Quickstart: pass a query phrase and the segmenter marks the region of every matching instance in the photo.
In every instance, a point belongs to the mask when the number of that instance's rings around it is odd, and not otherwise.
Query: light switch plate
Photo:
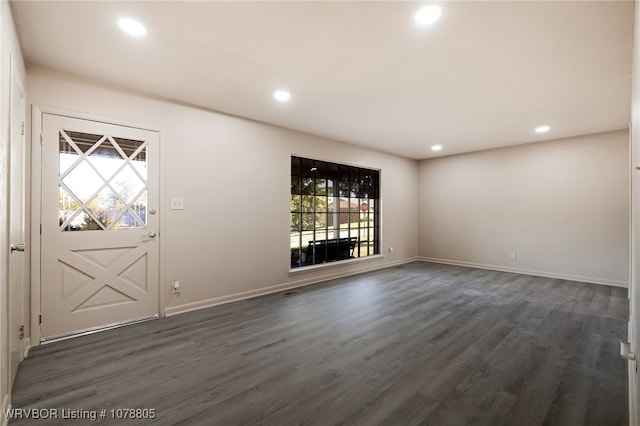
[[[173,210],[183,210],[184,208],[184,199],[181,197],[172,197],[170,201],[170,209]]]

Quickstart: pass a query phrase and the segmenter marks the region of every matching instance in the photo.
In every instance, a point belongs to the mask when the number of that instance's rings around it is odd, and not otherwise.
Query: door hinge
[[[20,340],[24,339],[24,325],[21,325],[19,328],[19,332],[18,334]]]
[[[21,135],[24,136],[25,134],[25,121],[22,121],[21,124]]]
[[[42,314],[39,314],[39,325],[42,325]]]
[[[40,223],[39,228],[40,235],[42,235],[42,223],[41,225]]]
[[[42,146],[43,142],[43,135],[41,132],[40,137],[40,143]]]

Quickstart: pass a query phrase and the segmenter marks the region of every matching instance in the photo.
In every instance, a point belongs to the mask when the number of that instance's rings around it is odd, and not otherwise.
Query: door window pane
[[[146,197],[147,181],[146,142],[101,135],[82,133],[69,130],[61,130],[59,134],[59,223],[61,231],[110,230],[118,230],[144,227],[146,223]]]

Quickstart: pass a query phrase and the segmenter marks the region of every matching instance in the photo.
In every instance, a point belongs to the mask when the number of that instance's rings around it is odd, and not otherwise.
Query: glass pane
[[[368,193],[369,198],[379,199],[379,178],[380,172],[378,171],[372,171],[370,180],[369,185],[369,195]]]
[[[327,179],[326,182],[326,190],[328,195],[335,195],[334,190],[335,192],[334,185],[335,187],[334,183],[335,181],[331,179]]]
[[[359,170],[359,190],[357,194],[357,196],[361,198],[365,198],[368,197],[369,189],[370,174],[365,170],[360,169],[362,170]]]
[[[142,227],[143,225],[140,221],[140,219],[130,211],[126,211],[120,218],[112,227],[112,229],[117,230],[129,229],[138,228]]]
[[[297,212],[301,211],[301,196],[297,195],[291,195],[290,203],[291,211],[293,212]]]
[[[310,195],[312,195],[314,190],[314,179],[309,177],[305,177],[301,178],[301,194]]]
[[[315,176],[318,179],[325,179],[327,176],[327,165],[329,164],[323,161],[317,161],[316,159],[315,164],[316,169]]]
[[[60,153],[59,158],[59,175],[64,175],[68,170],[80,157],[80,156],[74,153]]]
[[[115,191],[126,203],[130,203],[133,199],[139,195],[141,191],[145,189],[145,183],[140,180],[140,179],[130,166],[127,165],[118,175],[111,180],[110,184]]]
[[[314,176],[312,169],[316,168],[315,167],[315,161],[309,159],[301,158],[300,163],[300,176],[306,177],[310,177],[309,178]]]
[[[104,180],[100,177],[86,161],[83,161],[77,165],[62,181],[73,194],[84,203],[104,184]]]
[[[348,238],[347,239],[339,240],[338,244],[337,255],[337,259],[335,260],[340,260],[347,259],[351,258],[355,249],[356,243],[354,239]]]
[[[296,268],[304,265],[305,257],[306,252],[299,247],[293,247],[290,249],[291,253],[291,268]]]
[[[334,209],[334,205],[337,209],[338,206],[335,206],[335,202],[333,202],[338,200],[338,198],[332,197],[327,197],[328,205],[328,207],[327,205],[329,211],[333,211]]]
[[[109,141],[105,141],[90,154],[88,158],[91,163],[100,173],[104,178],[108,180],[116,173],[118,169],[122,167],[125,161],[116,149],[111,144]]]
[[[339,200],[340,204],[340,210],[344,212],[348,212],[350,208],[354,208],[355,207],[352,199],[343,197],[342,196]]]
[[[352,196],[356,197],[360,197],[359,193],[360,191],[360,183],[358,173],[358,169],[356,169],[352,168],[349,173],[350,187],[351,192]]]
[[[315,215],[312,213],[303,213],[301,214],[302,220],[302,229],[307,231],[311,231],[315,229],[315,225],[314,227],[315,221]]]
[[[315,191],[316,195],[324,195],[327,193],[326,190],[327,186],[326,188],[327,183],[326,179],[316,179],[315,182]]]
[[[64,135],[64,131],[59,132],[59,174],[62,175],[67,172],[67,171],[80,156],[81,151],[75,147],[75,144],[70,143]]]
[[[111,143],[108,139],[107,139],[95,147],[89,155],[90,158],[98,158],[96,157],[110,158],[123,159],[122,156]]]
[[[147,223],[146,217],[147,199],[147,192],[145,191],[131,206],[131,210],[133,210],[140,220],[139,222],[141,227],[144,227]]]
[[[147,147],[144,147],[137,156],[132,159],[130,163],[139,174],[145,181],[148,179],[147,165],[146,158],[146,153]]]
[[[327,209],[327,197],[321,196],[317,196],[315,197],[315,201],[314,210],[317,212],[325,212]]]
[[[347,178],[344,178],[340,179],[339,184],[339,195],[342,197],[349,197],[351,193],[350,188],[350,183],[347,176]]]
[[[79,155],[81,152],[74,144],[69,142],[69,140],[73,140],[67,134],[65,130],[59,132],[59,153],[63,153]]]
[[[74,217],[72,221],[62,230],[67,231],[76,231],[99,230],[103,230],[103,228],[88,215],[88,214],[84,212]]]
[[[314,210],[314,197],[309,195],[303,195],[301,198],[301,211],[306,212],[313,212]]]
[[[341,228],[349,226],[350,218],[349,212],[350,200],[349,198],[339,198],[339,223]]]
[[[339,166],[336,164],[332,163],[328,163],[326,167],[326,178],[329,179],[333,180],[336,184],[339,179],[340,175],[339,174]]]
[[[300,157],[291,156],[291,176],[295,176],[297,177],[301,176],[300,169],[300,161],[301,161]]]
[[[67,190],[62,187],[59,187],[59,225],[61,226],[73,215],[81,208],[80,204],[71,196]]]
[[[301,248],[300,240],[299,235],[300,237],[300,233],[298,232],[292,232],[291,235],[291,242],[290,247],[293,248]]]
[[[299,231],[302,230],[301,223],[302,225],[302,214],[296,213],[292,213],[291,216],[291,220],[290,224],[291,232]]]
[[[321,214],[316,213],[315,218],[315,224],[316,228],[325,228],[327,225],[327,215],[325,214],[319,213]]]
[[[302,246],[305,247],[309,244],[309,242],[314,240],[314,232],[310,231],[303,231],[301,234],[302,242]]]
[[[313,260],[312,251],[309,250],[309,241],[313,241],[313,232],[304,232],[300,234],[302,245],[301,243],[300,249],[298,253],[298,266],[302,266],[309,265],[313,264]]]
[[[147,181],[148,177],[147,176],[147,163],[145,162],[140,162],[134,161],[130,163],[144,181]]]
[[[109,229],[126,209],[126,207],[109,188],[104,188],[97,196],[90,201],[86,207],[86,210],[92,214],[105,228]]]
[[[301,193],[301,188],[300,177],[296,175],[292,175],[291,180],[291,193],[292,195]]]
[[[122,151],[127,158],[131,158],[136,152],[145,142],[143,141],[122,138],[114,137],[109,139],[111,139]],[[146,162],[146,148],[139,153],[135,156],[135,159],[142,162]]]
[[[60,131],[61,139],[64,137],[63,133],[70,139],[80,152],[85,153],[89,151],[94,145],[105,137],[102,135],[92,134],[73,131],[67,130]],[[63,152],[61,148],[61,152]]]
[[[337,219],[335,214],[331,213],[329,213],[327,217],[327,226],[330,228],[334,228],[334,222],[338,223],[337,222]]]

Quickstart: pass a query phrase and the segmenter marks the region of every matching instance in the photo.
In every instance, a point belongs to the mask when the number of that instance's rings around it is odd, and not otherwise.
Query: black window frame
[[[380,255],[380,171],[373,169],[301,157],[292,155],[291,160],[290,236],[291,242],[291,269],[376,255]]]

